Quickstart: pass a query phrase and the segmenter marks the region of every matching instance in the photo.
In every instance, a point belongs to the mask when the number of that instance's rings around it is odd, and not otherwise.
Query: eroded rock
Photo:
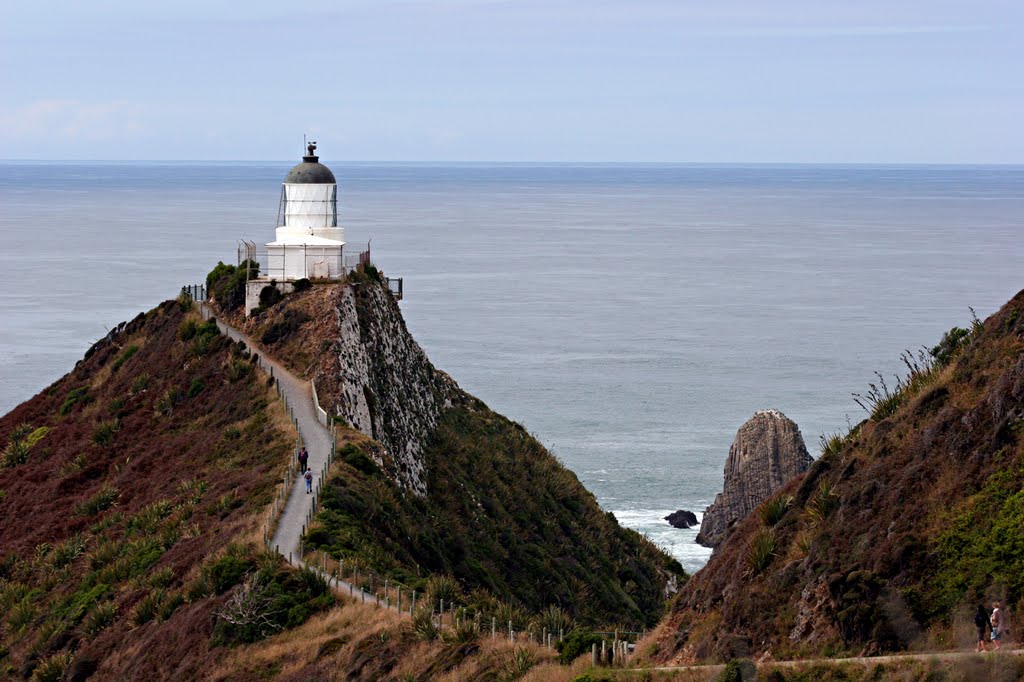
[[[812,462],[799,429],[795,423],[777,410],[757,411],[738,431],[725,465],[723,491],[705,511],[696,541],[704,546],[715,547],[722,541],[731,525],[745,517],[773,493],[794,477],[806,471]]]

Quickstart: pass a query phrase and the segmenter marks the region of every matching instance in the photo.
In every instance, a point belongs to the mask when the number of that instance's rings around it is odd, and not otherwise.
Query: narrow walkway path
[[[929,661],[934,660],[949,662],[971,659],[975,657],[982,661],[994,656],[1024,656],[1024,649],[1004,648],[997,652],[991,651],[980,653],[973,651],[952,651],[925,653],[912,653],[862,657],[805,659],[770,661],[754,664],[759,668],[779,667],[788,668],[821,664],[854,664],[869,665],[895,663],[907,660]],[[630,670],[638,672],[644,671],[659,672],[688,671],[707,672],[710,678],[720,674],[727,666],[720,664],[713,665],[696,665],[666,666],[646,668],[634,668]]]
[[[311,383],[295,376],[280,363],[270,358],[244,333],[222,321],[206,303],[196,301],[200,314],[204,320],[214,319],[222,333],[234,341],[243,343],[251,353],[258,355],[261,369],[278,380],[281,392],[294,412],[300,436],[308,451],[308,466],[312,471],[314,492],[323,483],[321,479],[333,442],[331,434],[318,420],[313,404]],[[294,565],[305,566],[319,573],[342,593],[353,595],[358,599],[375,602],[379,606],[388,606],[397,611],[397,607],[343,580],[339,580],[302,560],[300,549],[302,533],[315,496],[305,492],[305,481],[298,476],[293,484],[270,545]]]

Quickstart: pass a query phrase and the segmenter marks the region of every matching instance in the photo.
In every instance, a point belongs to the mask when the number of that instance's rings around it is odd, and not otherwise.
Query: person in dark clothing
[[[979,604],[974,617],[974,622],[976,626],[977,630],[978,639],[976,647],[976,652],[982,652],[987,651],[986,643],[988,638],[989,618],[989,614],[984,605]]]
[[[305,473],[307,469],[308,457],[308,453],[304,445],[300,450],[298,454],[298,460],[300,464],[300,473]]]

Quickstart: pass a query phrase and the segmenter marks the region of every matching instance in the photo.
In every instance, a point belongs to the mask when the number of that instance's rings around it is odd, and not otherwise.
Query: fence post
[[[412,605],[410,609],[410,615],[413,616],[415,612],[416,600],[416,592],[417,591],[413,590],[412,597]]]
[[[513,637],[512,620],[509,620],[508,623],[509,638],[510,642],[514,641]]]
[[[492,640],[496,638],[496,618],[492,616],[492,623],[491,632]]]
[[[598,657],[597,644],[593,642],[592,647],[592,666],[595,667],[598,665]]]

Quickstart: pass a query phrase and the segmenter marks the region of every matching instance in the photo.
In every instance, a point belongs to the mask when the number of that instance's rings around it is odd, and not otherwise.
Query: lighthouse
[[[307,153],[299,164],[295,165],[284,178],[280,198],[275,240],[267,244],[267,267],[265,275],[279,281],[292,281],[303,278],[327,279],[340,277],[343,273],[344,229],[338,225],[337,185],[334,173],[315,156],[316,142],[307,145]]]
[[[316,141],[306,145],[306,153],[298,164],[291,168],[283,180],[278,208],[274,241],[265,244],[265,250],[258,247],[254,241],[239,240],[238,261],[240,267],[246,263],[259,263],[259,269],[246,270],[245,312],[250,315],[255,310],[262,310],[261,295],[267,287],[275,288],[282,294],[292,293],[298,280],[340,281],[356,268],[371,265],[369,245],[348,257],[348,266],[344,252],[344,230],[338,223],[337,184],[334,174],[316,155]],[[383,278],[398,301],[403,297],[402,278]]]

